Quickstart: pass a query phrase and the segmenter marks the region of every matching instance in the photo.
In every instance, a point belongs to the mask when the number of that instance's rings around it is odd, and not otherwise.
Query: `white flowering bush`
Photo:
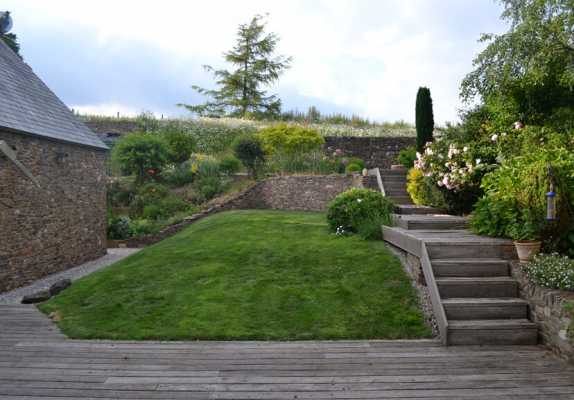
[[[539,254],[535,256],[533,260],[524,267],[524,269],[529,278],[538,285],[553,289],[559,289],[563,290],[574,291],[574,261],[566,256],[562,256],[556,253],[550,254]]]
[[[368,189],[362,189],[354,188],[339,194],[330,204],[327,211],[327,220],[331,231],[340,236],[352,233],[357,233],[366,239],[376,238],[381,236],[381,225],[391,223],[391,214],[394,209],[393,203],[379,192]]]

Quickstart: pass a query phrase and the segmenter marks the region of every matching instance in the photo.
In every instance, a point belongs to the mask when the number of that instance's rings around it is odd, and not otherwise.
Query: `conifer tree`
[[[193,85],[194,90],[208,98],[205,103],[197,105],[180,105],[201,116],[210,116],[215,117],[228,116],[244,118],[261,118],[276,117],[280,114],[281,106],[281,100],[275,95],[268,95],[263,88],[277,81],[282,73],[291,65],[291,57],[275,56],[274,52],[279,39],[275,33],[265,34],[265,24],[261,15],[254,16],[249,24],[241,24],[238,29],[236,43],[232,50],[224,53],[225,60],[233,65],[233,70],[216,70],[210,66],[203,66],[214,75],[218,89],[210,90]]]
[[[417,151],[422,152],[426,143],[432,141],[433,137],[434,121],[432,100],[430,90],[425,87],[419,87],[416,99],[416,129],[417,133],[416,144]]]

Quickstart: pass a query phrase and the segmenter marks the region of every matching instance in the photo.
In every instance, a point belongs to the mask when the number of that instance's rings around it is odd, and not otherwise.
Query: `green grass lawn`
[[[146,339],[176,340],[181,339],[261,339],[286,340],[327,339],[382,339],[430,337],[431,331],[424,323],[414,290],[398,259],[392,256],[381,241],[364,241],[357,237],[338,237],[328,232],[324,214],[274,211],[234,211],[215,215],[198,222],[176,235],[127,258],[106,269],[75,282],[70,288],[40,307],[45,313],[58,312],[62,330],[72,338]]]

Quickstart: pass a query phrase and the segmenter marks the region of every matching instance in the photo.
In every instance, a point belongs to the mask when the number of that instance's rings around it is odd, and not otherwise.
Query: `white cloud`
[[[271,1],[267,0],[157,1],[121,1],[101,0],[94,2],[70,0],[5,0],[3,6],[14,11],[15,23],[36,30],[57,28],[71,31],[86,30],[94,33],[94,47],[123,47],[139,42],[162,50],[162,62],[171,64],[174,71],[185,69],[196,70],[193,83],[209,81],[208,75],[198,71],[197,66],[203,64],[222,65],[221,53],[232,46],[238,23],[247,22],[254,14],[270,12],[269,30],[279,33],[281,39],[279,51],[294,57],[293,67],[284,76],[276,88],[279,92],[294,93],[325,103],[331,103],[362,115],[380,120],[414,119],[414,101],[417,88],[423,85],[429,86],[433,95],[436,119],[440,122],[456,119],[456,110],[459,106],[458,89],[460,81],[471,68],[471,61],[477,49],[475,41],[480,32],[491,30],[497,18],[498,8],[488,0],[314,0]],[[83,107],[104,112],[120,106],[116,104],[103,104]],[[483,13],[487,18],[464,21],[458,20]],[[137,104],[122,107],[127,112],[139,112]],[[491,24],[480,24],[485,20],[494,20]]]

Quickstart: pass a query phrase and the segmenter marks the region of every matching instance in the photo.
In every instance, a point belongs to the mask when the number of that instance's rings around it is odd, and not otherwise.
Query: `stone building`
[[[48,274],[63,270],[106,254],[106,208],[105,163],[107,148],[103,142],[81,122],[77,121],[72,113],[58,98],[34,73],[31,69],[0,40],[0,293],[31,282]]]

